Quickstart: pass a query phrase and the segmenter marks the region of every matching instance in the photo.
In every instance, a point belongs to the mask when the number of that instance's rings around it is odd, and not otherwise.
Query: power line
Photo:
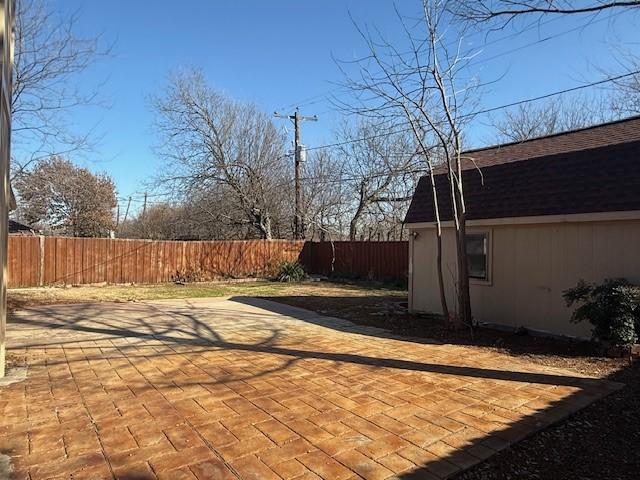
[[[560,95],[616,81],[640,74],[640,70],[637,70],[616,76],[566,89],[553,92],[547,94],[493,107],[462,115],[457,119],[460,120],[524,104],[538,101]],[[404,133],[412,131],[411,127],[398,130],[339,142],[312,147],[307,147],[306,150],[310,151],[336,147],[378,138],[383,138],[390,135]]]
[[[466,67],[486,63],[502,57],[508,55],[512,54],[525,49],[560,37],[576,31],[582,30],[588,26],[605,21],[609,20],[616,16],[620,15],[623,11],[618,11],[600,19],[586,22],[586,23],[558,33],[553,35],[550,35],[532,42],[528,43],[500,53],[487,58],[482,58],[476,61],[473,61],[466,65]]]
[[[609,20],[616,16],[620,15],[623,11],[618,11],[597,20],[590,20],[583,24],[572,28],[537,40],[514,48],[497,54],[487,58],[482,58],[472,61],[465,65],[466,68],[483,64],[523,50],[539,44],[541,44],[568,34],[577,31],[585,29],[588,26],[601,22]],[[322,112],[323,114],[332,111],[330,108],[328,111]]]
[[[429,171],[425,168],[413,168],[409,169],[403,169],[393,170],[393,169],[360,175],[355,174],[349,175],[340,174],[336,177],[327,175],[305,176],[300,176],[300,181],[309,181],[313,180],[321,184],[331,184],[342,183],[346,181],[360,181],[364,178],[371,179],[391,177],[400,177],[415,174],[422,174]],[[269,187],[271,189],[277,189],[291,185],[294,179],[290,178]],[[149,201],[148,204],[163,205],[169,205],[171,202],[155,201]],[[420,156],[417,154],[411,154],[415,156]],[[143,201],[138,200],[139,204]],[[185,202],[176,202],[179,204]],[[131,200],[135,202],[137,200]]]
[[[590,20],[581,25],[535,41],[495,55],[491,57],[472,62],[468,65],[476,65],[491,61],[496,59],[536,45],[585,28],[596,23],[608,20],[623,13],[622,11],[618,11],[597,20]],[[561,17],[554,17],[542,22],[535,20],[523,29],[508,35],[487,42],[482,46],[485,48],[521,35],[521,34],[533,29],[542,27],[557,21],[561,20]],[[292,108],[296,106],[309,106],[321,103],[327,99],[327,95],[339,91],[341,87],[336,87],[319,94],[314,95],[283,107],[285,109]],[[448,49],[457,46],[458,42],[451,42],[444,47]],[[407,55],[413,52],[404,52],[399,55]],[[351,92],[342,92],[338,95],[344,95]],[[481,34],[485,32],[479,32],[476,34]],[[324,114],[332,110],[327,110]]]
[[[504,109],[549,98],[560,95],[616,81],[636,75],[640,74],[640,70],[634,71],[581,85],[537,96],[485,109],[472,113],[461,115],[458,119],[463,119]],[[409,127],[398,130],[339,142],[306,148],[307,151],[318,150],[337,147],[372,139],[381,138],[395,134],[411,132],[413,130]],[[420,169],[416,170],[403,170],[397,173],[398,175],[410,173],[423,173],[427,171],[426,169]],[[300,177],[300,180],[319,180],[323,177]],[[369,175],[370,178],[375,178],[379,176],[385,176],[389,174],[389,171],[378,174]],[[337,179],[333,179],[327,183],[349,180],[349,177],[342,177]],[[276,186],[281,187],[286,186],[291,180]],[[145,200],[131,200],[142,204]],[[165,204],[165,202],[149,202],[150,203]],[[118,198],[121,200],[129,200],[121,197]],[[350,179],[357,180],[355,176]]]

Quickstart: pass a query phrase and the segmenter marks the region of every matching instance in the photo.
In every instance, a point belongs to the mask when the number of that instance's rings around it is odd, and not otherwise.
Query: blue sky
[[[365,51],[349,17],[349,11],[357,21],[374,24],[391,40],[402,39],[392,2],[365,0],[327,0],[323,1],[263,0],[208,1],[200,0],[167,1],[117,0],[106,2],[90,0],[53,0],[61,11],[81,10],[78,28],[82,35],[103,32],[106,39],[115,42],[113,56],[105,59],[78,78],[79,85],[91,87],[103,81],[102,95],[110,101],[109,108],[86,108],[73,111],[72,120],[79,129],[95,126],[102,137],[95,152],[75,160],[95,170],[107,171],[114,177],[121,197],[132,195],[140,201],[144,185],[163,165],[151,149],[155,141],[152,125],[153,116],[148,107],[148,96],[162,89],[170,71],[182,67],[200,67],[212,85],[237,98],[255,102],[268,111],[290,111],[298,104],[303,114],[318,114],[321,121],[304,125],[303,140],[309,147],[329,142],[338,119],[329,102],[318,96],[332,89],[341,76],[332,58],[352,59]],[[617,62],[623,51],[640,53],[637,33],[640,20],[638,13],[627,12],[614,15],[604,13],[596,22],[548,41],[508,54],[508,50],[587,24],[587,17],[561,18],[502,41],[513,32],[509,30],[467,37],[480,51],[476,72],[483,81],[498,80],[485,91],[481,101],[482,107],[491,107],[600,79],[608,72],[621,72],[624,68]],[[468,134],[472,144],[480,145],[491,141],[491,133],[484,124],[487,118],[478,118]],[[417,1],[400,2],[403,10],[409,12],[418,7]]]

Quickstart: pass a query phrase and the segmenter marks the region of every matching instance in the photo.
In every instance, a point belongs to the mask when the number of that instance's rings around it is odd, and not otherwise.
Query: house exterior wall
[[[0,176],[1,180],[0,197],[0,378],[5,375],[5,350],[6,312],[7,257],[8,229],[8,214],[11,203],[11,194],[9,182],[10,134],[10,96],[13,37],[12,25],[13,5],[12,0],[0,0],[0,127]]]
[[[575,286],[580,278],[590,282],[602,282],[605,278],[622,277],[640,285],[640,212],[636,215],[626,215],[627,219],[605,220],[606,216],[596,214],[564,217],[553,222],[544,223],[544,217],[539,217],[533,222],[517,222],[517,220],[470,222],[467,233],[489,232],[489,281],[471,280],[470,290],[473,313],[476,320],[516,327],[523,326],[556,334],[590,337],[591,326],[587,323],[575,324],[570,322],[571,311],[566,305],[562,296],[563,290]],[[407,225],[414,234],[410,248],[410,309],[419,312],[441,312],[435,264],[435,228],[415,225]],[[443,233],[443,265],[449,308],[455,307],[454,273],[455,269],[454,230],[448,226]]]

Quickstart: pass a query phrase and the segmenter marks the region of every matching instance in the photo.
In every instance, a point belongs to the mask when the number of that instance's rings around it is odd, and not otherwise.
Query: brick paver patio
[[[19,312],[8,326],[10,352],[27,361],[27,380],[0,388],[0,452],[11,457],[12,478],[135,479],[326,479],[442,478],[476,463],[529,434],[573,412],[614,389],[618,385],[534,365],[482,349],[399,340],[378,329],[360,327],[298,309],[252,299],[205,299],[42,307]]]

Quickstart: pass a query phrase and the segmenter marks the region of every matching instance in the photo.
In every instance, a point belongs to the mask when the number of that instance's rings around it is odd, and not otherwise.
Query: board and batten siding
[[[536,222],[528,223],[482,221],[481,225],[470,223],[467,229],[468,233],[489,232],[489,281],[471,280],[470,291],[474,317],[480,321],[516,327],[522,326],[555,334],[583,337],[590,337],[591,325],[587,323],[570,323],[571,309],[567,307],[562,296],[563,291],[576,285],[580,279],[598,283],[607,278],[623,277],[640,285],[640,213],[636,219],[612,220],[589,220],[589,216],[581,216],[579,221],[571,221],[564,217],[561,221],[544,223],[544,217],[538,217]],[[408,225],[414,235],[411,241],[410,308],[417,312],[441,312],[435,264],[435,228]],[[454,277],[455,273],[454,232],[452,228],[443,228],[443,268],[450,310],[455,306]],[[592,218],[606,218],[594,214]]]

